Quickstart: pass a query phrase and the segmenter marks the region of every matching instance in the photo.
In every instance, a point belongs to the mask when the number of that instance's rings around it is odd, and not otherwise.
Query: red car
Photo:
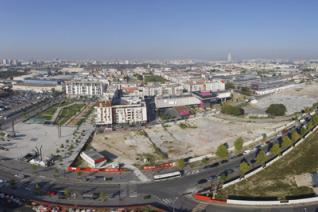
[[[52,196],[56,196],[57,194],[57,192],[53,191],[49,191],[48,190],[47,195]]]

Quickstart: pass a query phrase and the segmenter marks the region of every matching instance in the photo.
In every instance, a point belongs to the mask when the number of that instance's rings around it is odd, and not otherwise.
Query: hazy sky
[[[318,0],[154,0],[11,0],[0,0],[0,57],[19,58],[37,58],[44,59],[61,58],[84,59],[167,59],[171,58],[222,59],[231,51],[233,58],[318,58]]]

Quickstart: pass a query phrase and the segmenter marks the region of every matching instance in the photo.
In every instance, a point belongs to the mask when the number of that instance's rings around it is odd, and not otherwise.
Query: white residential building
[[[98,102],[95,107],[95,112],[96,114],[95,119],[95,123],[98,125],[109,125],[109,126],[113,124],[126,124],[143,123],[147,122],[147,109],[145,103],[143,102],[139,104],[117,105],[111,105],[111,101],[104,101],[102,102]]]
[[[114,118],[114,122],[120,124],[126,124],[141,123],[145,123],[147,120],[147,112],[145,104],[142,104],[138,105],[119,105],[113,106]]]
[[[113,121],[112,106],[110,101],[102,101],[97,103],[95,107],[95,123],[98,125],[112,125]]]
[[[220,91],[224,91],[225,89],[225,84],[224,80],[211,80],[213,81],[209,81],[205,83],[205,90],[208,91],[216,92]]]
[[[101,82],[97,80],[70,80],[72,81],[67,81],[65,84],[65,91],[68,96],[103,96],[104,92],[105,93],[107,86],[107,84],[103,82]]]

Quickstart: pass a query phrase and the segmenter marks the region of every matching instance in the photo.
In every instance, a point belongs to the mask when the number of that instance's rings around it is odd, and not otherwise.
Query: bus
[[[168,179],[170,178],[181,177],[182,173],[180,171],[176,171],[174,172],[166,173],[164,174],[154,175],[154,180],[159,180]]]

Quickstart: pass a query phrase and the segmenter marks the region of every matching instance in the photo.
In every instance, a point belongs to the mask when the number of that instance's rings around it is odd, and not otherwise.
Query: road
[[[316,205],[288,207],[266,208],[254,209],[256,208],[248,208],[219,205],[203,205],[198,203],[191,199],[191,194],[196,191],[200,190],[209,186],[209,183],[202,184],[198,184],[199,180],[218,175],[226,170],[233,170],[233,173],[229,175],[229,179],[239,176],[239,166],[242,160],[251,162],[255,157],[257,149],[245,155],[231,159],[214,167],[202,168],[198,174],[186,175],[178,178],[154,182],[140,183],[142,182],[127,182],[127,178],[129,178],[129,173],[123,174],[123,178],[126,182],[106,182],[102,180],[95,180],[87,182],[84,176],[77,176],[73,173],[55,173],[53,169],[49,168],[38,168],[35,170],[28,164],[21,161],[1,158],[0,163],[1,170],[0,178],[8,180],[15,179],[17,188],[14,190],[9,186],[2,187],[1,191],[11,192],[17,195],[27,198],[33,198],[62,203],[82,204],[95,206],[96,205],[114,206],[119,205],[127,205],[139,203],[143,203],[158,202],[169,207],[169,210],[182,211],[189,211],[197,207],[203,207],[208,211],[297,211],[316,211],[318,207],[318,203]],[[48,191],[59,191],[68,189],[75,194],[75,198],[71,199],[59,199],[56,197],[50,197],[46,195],[40,195],[34,192],[34,188],[36,184],[40,185],[42,191],[46,193]],[[80,195],[87,192],[95,192],[93,193],[107,192],[109,199],[106,203],[96,200],[83,200]],[[26,173],[29,177],[16,178],[14,175],[18,173]],[[268,146],[264,144],[261,148],[268,152]],[[270,142],[278,142],[278,137],[274,137]],[[150,198],[144,198],[150,193]],[[254,163],[253,168],[257,167]],[[300,125],[294,127],[299,127]]]

